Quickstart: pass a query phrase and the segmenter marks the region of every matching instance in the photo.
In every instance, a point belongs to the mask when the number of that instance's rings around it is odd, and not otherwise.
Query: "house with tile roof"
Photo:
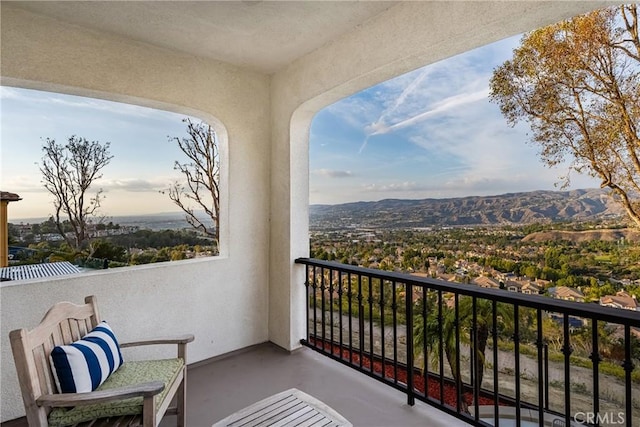
[[[526,283],[521,287],[521,292],[524,294],[529,294],[538,295],[542,289],[536,282],[532,282],[530,281]]]
[[[499,289],[500,287],[500,282],[496,279],[489,277],[485,276],[481,276],[476,278],[475,278],[472,283],[484,288],[488,288]]]
[[[601,306],[605,306],[623,309],[636,311],[640,311],[640,305],[635,297],[626,292],[622,290],[623,291],[619,291],[614,295],[606,295],[600,298],[599,302]]]
[[[504,288],[510,292],[514,292],[518,293],[522,292],[523,282],[522,282],[515,280],[506,280],[504,284]]]
[[[553,298],[569,301],[584,302],[584,294],[580,290],[563,286],[553,287],[548,289],[549,295]]]

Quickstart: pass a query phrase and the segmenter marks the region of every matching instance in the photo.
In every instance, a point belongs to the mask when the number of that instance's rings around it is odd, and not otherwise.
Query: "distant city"
[[[191,227],[185,219],[185,214],[181,212],[167,212],[155,214],[119,216],[106,216],[100,221],[103,223],[113,222],[114,224],[118,224],[123,227],[130,228],[145,229],[154,231],[167,230],[178,230]],[[22,218],[10,219],[9,222],[16,225],[27,224],[38,224],[45,221],[50,217],[36,217],[34,218]],[[206,215],[201,218],[206,219]]]

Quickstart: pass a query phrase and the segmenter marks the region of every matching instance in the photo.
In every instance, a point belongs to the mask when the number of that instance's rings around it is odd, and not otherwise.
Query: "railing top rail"
[[[294,263],[320,267],[385,280],[394,281],[446,292],[451,292],[511,304],[547,311],[556,312],[578,317],[583,317],[640,328],[640,312],[613,308],[590,303],[582,303],[550,298],[539,295],[522,294],[499,289],[489,289],[471,285],[461,284],[435,279],[414,276],[406,273],[389,272],[381,270],[359,267],[341,263],[310,258],[297,258]]]

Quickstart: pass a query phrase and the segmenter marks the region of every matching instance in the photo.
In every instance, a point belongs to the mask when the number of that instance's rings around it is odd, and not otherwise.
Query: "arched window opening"
[[[69,95],[10,87],[1,87],[2,115],[2,193],[16,194],[22,199],[8,206],[8,267],[34,263],[65,262],[82,268],[97,269],[215,256],[219,253],[219,233],[220,209],[220,140],[219,129],[196,117],[134,105]],[[4,269],[2,277],[12,279],[9,269]]]
[[[639,234],[640,126],[640,67],[637,5],[602,10],[488,45],[416,70],[356,93],[321,110],[312,121],[309,141],[310,259],[298,260],[307,267],[308,344],[369,373],[400,380],[391,365],[419,363],[421,374],[413,377],[418,396],[442,400],[460,413],[492,422],[496,416],[535,424],[553,414],[561,424],[613,417],[630,425],[640,422],[636,384],[630,379],[639,369],[620,370],[618,366],[631,366],[639,354],[638,329],[625,324],[628,311],[640,312]],[[506,410],[496,397],[507,384],[517,384],[515,393],[506,395],[537,410],[530,418],[517,406]],[[594,306],[578,302],[616,308],[608,321],[587,312]],[[444,383],[443,377],[455,385],[448,391],[427,389],[427,381]],[[455,392],[466,387],[474,392],[467,398]],[[398,348],[408,349],[399,357]]]

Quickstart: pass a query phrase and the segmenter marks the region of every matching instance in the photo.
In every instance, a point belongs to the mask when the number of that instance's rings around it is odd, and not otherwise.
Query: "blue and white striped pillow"
[[[103,321],[81,339],[68,345],[54,347],[51,353],[51,360],[57,387],[60,393],[72,393],[91,392],[99,386],[114,372],[122,365],[123,361],[118,342],[111,328]]]

